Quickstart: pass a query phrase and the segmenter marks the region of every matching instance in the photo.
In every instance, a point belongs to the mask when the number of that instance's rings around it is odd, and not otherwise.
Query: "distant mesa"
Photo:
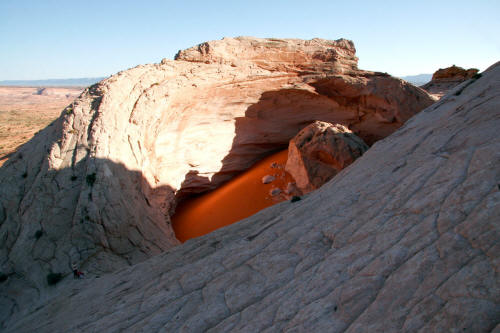
[[[14,86],[37,87],[86,87],[94,84],[106,78],[104,77],[97,77],[95,78],[81,78],[59,79],[35,80],[6,80],[0,81],[0,86]]]
[[[432,74],[419,74],[417,75],[401,76],[401,79],[411,83],[416,86],[421,86],[429,82],[432,78]]]

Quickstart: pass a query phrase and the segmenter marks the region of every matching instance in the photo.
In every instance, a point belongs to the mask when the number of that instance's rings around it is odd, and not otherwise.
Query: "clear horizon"
[[[496,17],[500,10],[500,2],[483,0],[474,2],[466,1],[421,1],[417,3],[386,1],[382,4],[371,1],[354,1],[347,4],[339,1],[311,1],[307,3],[291,0],[240,2],[219,1],[211,3],[200,1],[181,3],[170,1],[102,1],[89,0],[84,3],[55,0],[38,1],[32,0],[6,1],[0,3],[0,70],[0,80],[36,80],[105,77],[141,64],[160,62],[162,58],[172,59],[177,51],[206,41],[239,36],[310,39],[315,38],[333,39],[346,38],[354,41],[361,69],[385,72],[395,76],[430,74],[438,69],[455,65],[466,68],[476,67],[482,71],[500,59],[500,20]]]

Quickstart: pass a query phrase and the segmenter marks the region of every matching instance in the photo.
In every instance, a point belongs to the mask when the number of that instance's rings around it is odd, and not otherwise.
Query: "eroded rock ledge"
[[[72,263],[76,263],[91,275],[109,271],[145,260],[178,244],[169,222],[179,196],[211,190],[270,153],[286,147],[290,138],[309,123],[318,120],[344,125],[370,145],[388,136],[413,115],[434,102],[426,92],[403,81],[384,74],[358,70],[353,43],[346,40],[330,41],[315,39],[310,41],[242,38],[228,39],[206,43],[179,53],[176,61],[163,61],[159,64],[143,65],[119,73],[89,88],[64,111],[59,119],[32,139],[0,170],[0,235],[1,273],[9,277],[2,285],[2,318],[32,299],[48,297],[54,289],[47,287],[47,276],[50,272],[69,276]]]

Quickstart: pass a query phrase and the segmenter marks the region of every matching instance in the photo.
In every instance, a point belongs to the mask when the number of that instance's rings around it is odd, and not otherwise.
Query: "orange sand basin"
[[[173,228],[178,239],[183,242],[191,238],[200,236],[227,225],[231,224],[256,213],[264,208],[271,206],[287,199],[284,194],[271,196],[270,191],[274,188],[286,189],[288,183],[295,180],[283,169],[287,159],[288,150],[283,150],[262,160],[248,170],[211,192],[183,203],[178,207],[172,219]],[[276,179],[268,184],[262,184],[262,178],[267,175],[273,175]]]

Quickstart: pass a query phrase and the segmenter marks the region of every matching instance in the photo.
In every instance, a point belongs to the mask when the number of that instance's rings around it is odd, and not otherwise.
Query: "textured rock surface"
[[[500,222],[500,137],[500,65],[496,65],[471,85],[466,86],[460,95],[451,94],[414,117],[393,135],[377,143],[359,159],[318,190],[293,203],[285,202],[265,210],[245,220],[191,241],[144,262],[100,278],[81,281],[68,280],[57,286],[60,296],[34,310],[14,315],[8,324],[7,332],[100,331],[152,331],[227,332],[231,331],[382,332],[488,332],[498,328],[500,315]]]
[[[208,43],[178,55],[179,60],[141,66],[119,73],[89,88],[50,126],[37,135],[0,169],[0,209],[3,213],[0,228],[0,272],[10,277],[1,286],[1,317],[23,308],[23,304],[32,299],[49,297],[54,289],[47,287],[47,273],[71,274],[71,264],[75,263],[90,275],[99,274],[142,261],[178,244],[170,225],[170,218],[179,197],[212,189],[270,153],[286,147],[288,141],[306,125],[316,120],[343,124],[370,144],[392,133],[414,114],[434,102],[425,91],[383,74],[357,70],[353,44],[347,40],[331,41],[268,40],[241,38]]]
[[[447,68],[437,70],[433,75],[431,81],[421,87],[426,90],[430,93],[439,98],[445,94],[451,89],[463,82],[472,78],[480,71],[474,68],[466,69],[454,65]]]
[[[358,71],[356,52],[353,42],[345,39],[341,39],[334,41],[315,38],[311,40],[289,39],[266,39],[250,37],[239,37],[235,38],[227,38],[217,41],[206,42],[194,47],[179,52],[174,59],[206,63],[216,63],[230,65],[235,67],[243,65],[257,66],[266,70],[273,71],[306,73],[311,72],[315,73],[319,71],[325,73],[349,73]]]
[[[344,126],[338,124],[334,125],[326,122],[316,121],[299,132],[295,137],[290,140],[288,151],[288,157],[285,169],[295,180],[298,187],[303,193],[307,193],[320,187],[332,178],[343,169],[352,163],[365,152],[369,148],[363,141]]]

